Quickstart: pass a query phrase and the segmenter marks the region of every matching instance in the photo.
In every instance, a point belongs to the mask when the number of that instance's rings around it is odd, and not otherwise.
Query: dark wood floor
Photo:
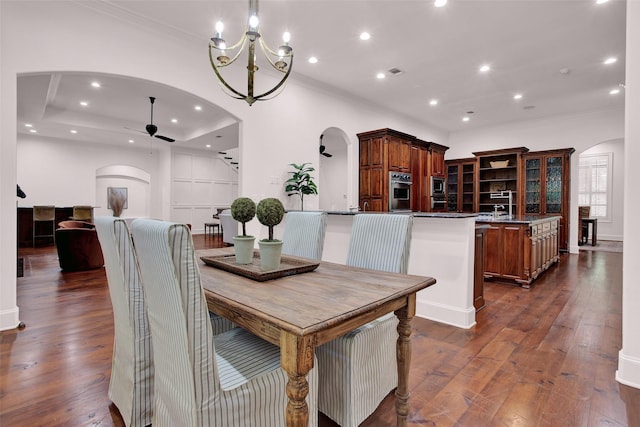
[[[551,268],[530,290],[489,282],[485,286],[486,307],[477,316],[478,325],[468,331],[419,318],[413,320],[413,353],[410,382],[411,396],[410,426],[627,426],[625,407],[614,378],[621,341],[621,305],[622,253],[580,251],[580,255],[563,255],[559,265]],[[123,422],[107,396],[111,362],[113,326],[111,308],[104,271],[61,273],[54,247],[19,250],[25,261],[25,276],[18,279],[18,304],[26,329],[2,332],[0,351],[0,426],[122,426]],[[380,427],[396,425],[391,394],[363,425]],[[199,235],[193,238],[198,248],[221,246],[221,239]],[[331,421],[321,418],[321,426],[332,426]]]

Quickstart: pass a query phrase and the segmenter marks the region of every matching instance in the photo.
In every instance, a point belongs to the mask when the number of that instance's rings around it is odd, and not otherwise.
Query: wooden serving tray
[[[282,255],[280,268],[276,270],[266,271],[262,271],[259,251],[254,251],[251,264],[237,264],[233,254],[213,256],[204,256],[200,259],[207,265],[252,279],[258,281],[265,281],[287,276],[297,274],[313,271],[319,266],[319,262],[315,262],[307,259]]]

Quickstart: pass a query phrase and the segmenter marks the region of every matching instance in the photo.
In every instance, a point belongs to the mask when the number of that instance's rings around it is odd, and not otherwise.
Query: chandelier
[[[269,48],[261,37],[259,30],[258,7],[258,0],[249,0],[249,17],[246,32],[237,43],[229,48],[222,36],[224,25],[220,21],[216,23],[216,33],[209,44],[209,58],[214,71],[226,93],[233,98],[245,100],[251,106],[255,101],[271,99],[279,94],[278,90],[282,87],[289,76],[292,68],[293,58],[293,49],[289,46],[290,34],[286,31],[283,36],[283,44],[275,51]],[[277,71],[285,75],[273,88],[261,94],[254,95],[254,82],[255,74],[258,70],[256,50],[257,43],[268,63]],[[248,75],[247,90],[246,94],[235,89],[222,77],[220,69],[234,63],[240,56],[248,45]]]

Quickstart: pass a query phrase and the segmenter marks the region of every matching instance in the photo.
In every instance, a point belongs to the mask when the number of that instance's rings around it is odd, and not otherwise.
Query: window
[[[612,153],[598,153],[600,154],[581,155],[579,159],[579,191],[578,204],[581,206],[585,205],[590,206],[590,217],[596,217],[606,221],[611,219],[611,189],[612,175],[611,171],[612,161]]]

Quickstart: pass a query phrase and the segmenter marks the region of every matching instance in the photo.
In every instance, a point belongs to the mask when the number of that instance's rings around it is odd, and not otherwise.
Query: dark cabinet
[[[389,161],[388,170],[393,171],[405,172],[409,173],[411,168],[411,142],[409,141],[394,137],[389,137],[388,146],[388,157]]]
[[[381,211],[386,210],[384,201],[387,196],[384,185],[386,181],[384,159],[384,143],[382,137],[369,137],[361,140],[359,148],[359,205],[361,210],[374,211]]]
[[[570,156],[575,151],[573,148],[552,150],[526,153],[522,158],[523,164],[522,173],[523,173],[521,190],[522,198],[521,203],[526,214],[561,215],[558,233],[560,249],[564,251],[568,250],[569,211]]]
[[[447,195],[447,210],[450,212],[467,213],[476,212],[474,203],[475,199],[475,170],[476,160],[473,158],[461,159],[446,161]]]
[[[445,152],[447,147],[440,146],[434,143],[430,143],[431,167],[430,176],[445,177]]]

